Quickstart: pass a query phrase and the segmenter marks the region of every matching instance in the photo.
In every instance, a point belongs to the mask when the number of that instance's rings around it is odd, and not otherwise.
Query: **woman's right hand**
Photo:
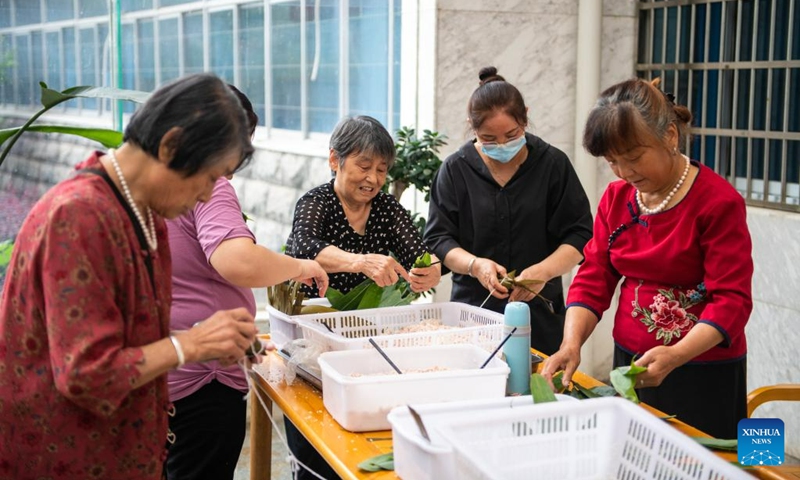
[[[329,284],[329,277],[320,264],[313,260],[297,259],[301,267],[301,274],[291,280],[298,281],[309,286],[312,286],[312,281],[316,284],[320,297],[324,298]]]
[[[473,277],[477,279],[484,287],[487,291],[492,292],[492,296],[501,299],[508,297],[509,293],[508,289],[501,285],[499,278],[504,278],[507,274],[506,268],[487,258],[477,257],[473,262],[471,270]]]
[[[358,271],[362,273],[372,280],[380,287],[384,287],[395,284],[401,276],[410,283],[411,279],[407,271],[392,257],[379,254],[365,254],[360,256],[360,264]]]
[[[206,320],[198,323],[195,327],[176,335],[184,351],[186,363],[217,360],[224,366],[233,364],[243,357],[256,338],[257,331],[253,317],[244,307],[231,310],[218,311]]]
[[[581,361],[580,346],[576,347],[571,347],[562,345],[558,351],[546,359],[541,373],[552,387],[555,387],[553,391],[561,390],[562,386],[568,386]],[[554,386],[552,382],[552,377],[557,373],[563,370],[562,385]]]

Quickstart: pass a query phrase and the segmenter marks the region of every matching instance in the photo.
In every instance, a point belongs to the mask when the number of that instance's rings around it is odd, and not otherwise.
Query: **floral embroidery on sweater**
[[[665,289],[659,289],[658,294],[653,297],[653,302],[647,309],[639,305],[639,289],[644,281],[640,281],[635,290],[635,300],[631,302],[633,307],[632,317],[639,318],[642,323],[647,326],[648,333],[656,332],[656,340],[663,340],[664,345],[670,344],[673,339],[682,337],[690,330],[698,320],[696,316],[688,312],[688,309],[706,300],[707,292],[704,283],[700,283],[697,288],[675,294],[675,288]]]

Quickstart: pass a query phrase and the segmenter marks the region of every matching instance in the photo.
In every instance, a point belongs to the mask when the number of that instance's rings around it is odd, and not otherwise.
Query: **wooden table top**
[[[255,375],[254,380],[257,387],[271,398],[331,465],[334,470],[344,479],[355,479],[386,480],[399,478],[392,471],[368,472],[359,470],[357,464],[369,458],[392,451],[392,430],[355,433],[343,429],[326,410],[323,404],[322,392],[299,378],[290,387],[283,382],[277,383],[268,382],[262,375]],[[750,470],[756,477],[764,479],[800,479],[800,466],[783,466],[781,467],[760,467]],[[675,418],[667,421],[684,434],[691,436],[709,436]],[[605,384],[578,371],[574,377],[575,381],[588,388]],[[735,452],[713,452],[727,461],[736,462],[737,458]],[[665,416],[662,412],[643,404],[641,406],[658,416]],[[273,353],[270,359],[282,360]]]

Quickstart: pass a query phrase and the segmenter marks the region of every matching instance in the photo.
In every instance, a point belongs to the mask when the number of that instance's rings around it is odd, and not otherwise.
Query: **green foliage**
[[[610,375],[610,381],[618,393],[625,398],[630,400],[638,404],[639,402],[638,396],[635,391],[636,381],[636,377],[641,373],[647,370],[646,367],[639,367],[634,364],[635,358],[631,361],[631,366],[624,366],[613,369]]]
[[[713,450],[728,451],[736,452],[738,448],[738,443],[737,439],[722,439],[703,437],[691,437],[697,442],[705,447]]]
[[[417,297],[413,295],[408,294],[404,282],[398,282],[392,285],[385,287],[379,287],[372,279],[368,279],[355,287],[347,294],[343,294],[334,288],[329,287],[326,293],[326,297],[329,301],[332,307],[340,311],[358,310],[372,308],[381,308],[386,307],[408,305]]]
[[[547,381],[540,373],[532,373],[530,380],[530,387],[534,404],[538,404],[557,401],[555,395]]]
[[[416,258],[413,267],[416,268],[426,268],[431,266],[432,259],[430,253],[426,252],[424,254]]]
[[[413,186],[425,195],[425,200],[428,201],[430,196],[430,188],[435,174],[440,167],[442,162],[438,155],[439,148],[446,144],[445,140],[446,136],[429,130],[424,130],[422,138],[418,138],[415,128],[403,127],[397,131],[397,139],[395,143],[396,152],[395,163],[388,173],[387,178],[387,185],[391,185],[391,192],[398,200],[407,186]]]
[[[358,464],[359,469],[370,472],[377,472],[383,470],[394,470],[394,465],[393,452],[389,452],[389,453],[378,455],[365,460]]]
[[[2,284],[2,279],[4,279],[8,266],[10,263],[14,244],[13,240],[10,239],[0,242],[0,284]]]
[[[0,156],[0,166],[2,164],[13,146],[22,134],[27,130],[77,135],[101,143],[108,148],[121,144],[122,137],[120,133],[109,129],[103,129],[46,125],[38,125],[34,127],[33,123],[42,115],[54,107],[68,100],[79,97],[88,98],[107,98],[115,100],[124,100],[138,102],[145,102],[149,94],[144,92],[103,87],[81,86],[68,88],[60,92],[49,88],[44,82],[40,82],[41,92],[41,101],[43,108],[38,111],[22,126],[9,129],[0,130],[0,145],[5,145]]]

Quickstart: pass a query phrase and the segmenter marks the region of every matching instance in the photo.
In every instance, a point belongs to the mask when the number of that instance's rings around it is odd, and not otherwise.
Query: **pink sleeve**
[[[599,321],[604,311],[608,309],[615,290],[621,276],[610,263],[608,251],[608,245],[611,232],[609,228],[607,215],[610,209],[611,198],[610,189],[607,189],[600,201],[593,229],[593,235],[584,248],[584,261],[581,265],[577,274],[570,285],[567,298],[567,308],[574,306],[580,306],[588,309],[594,313]]]
[[[226,178],[222,177],[215,184],[210,201],[206,203],[200,203],[195,209],[195,221],[198,241],[208,261],[216,249],[223,241],[234,238],[243,237],[249,238],[255,242],[255,237],[245,223],[239,202],[233,187]]]

